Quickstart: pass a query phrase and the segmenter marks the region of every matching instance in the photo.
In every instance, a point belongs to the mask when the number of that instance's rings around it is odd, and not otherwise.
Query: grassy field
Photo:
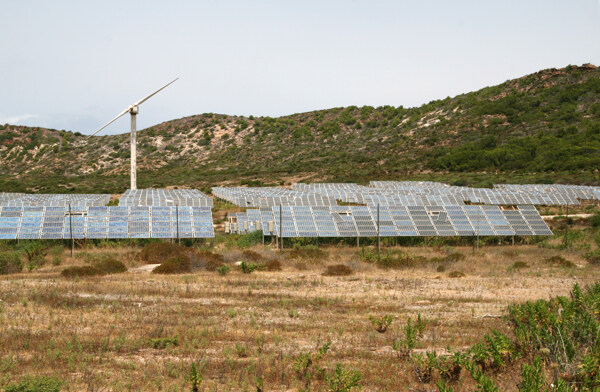
[[[249,252],[218,242],[213,252],[221,255],[230,272],[224,275],[195,264],[191,273],[168,275],[152,274],[135,247],[86,247],[76,250],[73,258],[65,249],[60,266],[47,263],[31,272],[0,276],[0,387],[28,375],[46,375],[63,380],[63,391],[191,391],[190,371],[194,363],[202,377],[200,391],[269,391],[332,390],[335,379],[360,375],[359,385],[366,391],[436,390],[437,376],[424,376],[407,354],[393,348],[395,339],[404,338],[407,322],[421,315],[425,328],[411,355],[429,351],[464,350],[477,343],[493,329],[510,334],[505,317],[509,304],[569,294],[575,282],[583,286],[597,281],[600,265],[589,264],[577,248],[559,249],[559,238],[543,245],[485,246],[473,253],[472,247],[425,246],[385,248],[394,260],[410,260],[393,268],[381,268],[366,255],[373,251],[349,246],[279,252],[270,246],[254,245]],[[97,277],[63,278],[60,271],[72,265],[86,265],[108,255],[126,264],[128,272]],[[521,363],[517,361],[491,375],[501,390],[517,390]],[[282,270],[243,273],[236,262],[252,259],[257,263],[278,259]],[[340,264],[350,267],[352,274],[343,276],[322,276],[329,266]],[[454,390],[474,390],[474,380],[464,375],[452,383]],[[377,332],[378,320],[384,320],[391,315],[391,323],[385,332]],[[551,262],[547,259],[557,255],[567,261]],[[342,365],[336,376],[336,364]]]

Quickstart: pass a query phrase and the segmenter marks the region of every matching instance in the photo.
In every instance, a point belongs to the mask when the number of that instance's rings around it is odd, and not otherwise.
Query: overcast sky
[[[176,118],[207,112],[237,115],[276,116],[349,105],[388,105],[409,107],[489,86],[542,69],[590,62],[600,66],[600,0],[533,0],[411,1],[357,0],[149,1],[3,1],[0,28],[0,123],[22,124],[91,133],[123,110],[124,108],[176,77],[181,79],[142,105],[138,117],[138,129]],[[105,133],[121,133],[129,130],[129,121],[125,116],[106,129]]]

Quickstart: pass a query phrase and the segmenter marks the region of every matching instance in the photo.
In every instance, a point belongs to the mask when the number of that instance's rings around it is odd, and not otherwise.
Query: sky
[[[3,2],[0,29],[0,122],[74,131],[90,134],[135,102],[178,76],[179,80],[140,106],[137,124],[139,130],[169,120],[207,112],[235,115],[276,116],[351,105],[386,105],[410,107],[486,87],[547,68],[590,63],[600,66],[600,0],[494,0],[415,1],[357,0],[270,0],[126,1],[24,0]],[[102,131],[107,134],[128,132],[130,122],[126,115]]]

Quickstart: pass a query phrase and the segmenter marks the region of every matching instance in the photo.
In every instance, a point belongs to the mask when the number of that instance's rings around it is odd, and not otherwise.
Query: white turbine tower
[[[130,156],[131,164],[131,189],[137,189],[136,168],[136,115],[138,114],[139,110],[138,106],[140,105],[159,92],[179,79],[176,78],[159,89],[142,99],[131,105],[113,119],[104,125],[91,135],[90,137],[95,135],[103,129],[127,113],[130,113],[131,117],[131,158]]]

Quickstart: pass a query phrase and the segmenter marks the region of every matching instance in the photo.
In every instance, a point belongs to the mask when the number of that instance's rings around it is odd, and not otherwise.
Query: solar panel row
[[[198,190],[194,189],[128,189],[123,195],[119,202],[119,206],[202,206],[213,207],[213,200]]]
[[[0,210],[0,239],[47,239],[82,238],[92,239],[117,238],[214,238],[214,233],[211,207],[71,207],[70,213],[68,207],[24,207],[2,206]]]
[[[0,205],[5,206],[67,206],[70,204],[73,206],[102,206],[107,204],[110,200],[110,194],[26,194],[0,193]]]
[[[520,207],[515,210],[502,210],[496,206],[381,206],[379,210],[379,236],[466,236],[553,235],[550,230],[534,207]],[[377,236],[377,207],[365,206],[284,206],[280,207],[276,206],[269,209],[249,210],[245,213],[236,213],[234,217],[237,223],[232,231],[239,233],[252,232],[260,226],[266,235],[281,235],[285,237],[372,237]]]

